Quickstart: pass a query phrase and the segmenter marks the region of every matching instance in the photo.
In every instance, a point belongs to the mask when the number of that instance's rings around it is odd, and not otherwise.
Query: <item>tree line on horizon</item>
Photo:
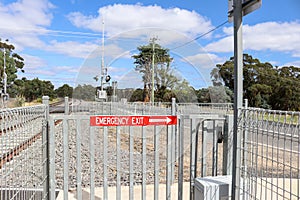
[[[170,102],[173,97],[179,102],[184,103],[233,103],[234,71],[234,62],[232,57],[227,61],[222,64],[218,64],[212,69],[211,73],[212,87],[196,89],[191,86],[187,80],[176,77],[173,72],[172,63],[173,59],[170,55],[168,49],[164,48],[157,44],[153,41],[148,44],[137,47],[138,53],[132,56],[134,60],[135,70],[141,74],[144,85],[144,87],[136,89],[131,88],[123,89],[117,89],[116,94],[119,100],[124,98],[132,102],[138,101],[143,102],[149,102],[151,95],[151,91],[153,86],[155,102]],[[249,55],[244,53],[243,60],[243,95],[249,102],[249,106],[270,109],[279,110],[300,111],[300,68],[293,66],[285,66],[281,67],[275,66],[267,62],[263,63]],[[40,98],[45,95],[51,98],[64,97],[66,96],[90,101],[94,101],[97,88],[91,85],[84,84],[78,85],[74,88],[67,84],[55,89],[51,81],[41,80],[37,78],[30,80],[25,78],[17,79],[17,71],[24,72],[24,59],[19,55],[14,52],[14,46],[4,41],[0,41],[0,87],[3,88],[3,59],[5,50],[7,81],[7,90],[11,98],[21,97],[30,102]],[[106,90],[109,97],[113,94],[113,90],[112,86],[107,86]],[[154,72],[152,75],[152,67],[154,67]],[[154,84],[151,83],[154,77]]]

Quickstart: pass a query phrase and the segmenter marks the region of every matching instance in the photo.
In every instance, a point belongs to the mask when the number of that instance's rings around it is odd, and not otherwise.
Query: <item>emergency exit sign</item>
[[[158,125],[176,125],[177,123],[177,116],[91,116],[90,119],[90,125],[93,126],[139,126]]]

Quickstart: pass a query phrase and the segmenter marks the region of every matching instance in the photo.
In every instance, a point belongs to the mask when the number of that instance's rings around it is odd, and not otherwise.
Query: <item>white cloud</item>
[[[300,22],[267,22],[263,23],[257,24],[253,26],[247,25],[243,25],[243,50],[250,50],[261,51],[268,50],[286,53],[291,53],[292,56],[296,57],[300,57],[300,48],[299,50],[300,42]],[[232,27],[230,28],[224,28],[223,31],[227,36],[215,42],[209,44],[204,48],[208,51],[215,52],[233,52],[233,31]]]
[[[69,56],[71,57],[84,58],[88,57],[91,52],[100,47],[94,43],[88,42],[82,43],[74,41],[69,41],[59,42],[55,40],[53,40],[47,46],[45,50],[46,50]]]
[[[213,42],[204,47],[206,51],[211,52],[217,52],[224,53],[233,52],[234,49],[233,44],[233,36],[228,36],[226,37],[221,39],[215,42]]]
[[[267,22],[251,26],[247,25],[243,27],[244,31],[245,42],[244,43],[245,49],[258,50],[256,51],[265,50],[280,51],[285,52],[289,52],[296,56],[300,56],[300,48],[299,50],[300,42],[300,22],[285,22],[281,23],[277,22]]]
[[[25,66],[25,70],[28,69],[33,70],[31,69],[36,69],[46,66],[47,64],[44,60],[39,57],[34,56],[26,54],[22,54],[22,56],[24,59]]]
[[[92,30],[98,32],[102,32],[102,18],[105,22],[105,30],[110,36],[121,33],[125,31],[143,28],[156,28],[156,27],[178,31],[192,36],[203,33],[212,28],[211,22],[209,20],[195,12],[177,8],[173,8],[165,9],[157,5],[149,6],[143,6],[139,4],[132,5],[116,4],[100,8],[97,16],[86,16],[79,12],[69,13],[68,18],[75,26]]]
[[[217,55],[208,53],[201,53],[194,55],[185,57],[185,60],[192,64],[197,66],[203,69],[210,69],[214,67],[215,67],[216,63],[220,61],[220,59]]]
[[[33,76],[35,77],[38,75],[44,75],[51,76],[64,73],[64,74],[69,73],[73,74],[78,72],[78,68],[80,67],[68,66],[61,66],[49,67],[48,63],[46,61],[39,57],[26,54],[21,55],[24,59],[25,67],[24,65],[25,75]],[[20,75],[24,75],[22,74],[20,73]]]
[[[300,60],[296,61],[290,62],[284,64],[283,66],[291,66],[300,67]]]
[[[49,26],[53,17],[53,16],[49,11],[55,7],[47,0],[38,0],[40,1],[32,0],[18,0],[18,1],[5,5],[0,3],[0,27],[2,33],[1,36],[4,39],[8,38],[18,49],[22,49],[24,47],[30,47],[34,46],[43,48],[43,42],[37,37],[37,35],[46,31],[44,27]]]
[[[79,69],[79,67],[69,66],[58,66],[53,69],[58,72],[71,73],[78,73]]]

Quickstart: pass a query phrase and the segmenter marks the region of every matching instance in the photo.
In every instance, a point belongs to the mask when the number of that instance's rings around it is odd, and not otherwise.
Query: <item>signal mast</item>
[[[110,75],[107,74],[107,68],[104,63],[104,20],[102,20],[102,54],[101,61],[100,78],[100,87],[101,88],[97,87],[97,91],[95,100],[98,101],[107,101],[107,94],[105,90],[104,89],[104,85],[108,83],[109,83],[110,79],[111,79]]]

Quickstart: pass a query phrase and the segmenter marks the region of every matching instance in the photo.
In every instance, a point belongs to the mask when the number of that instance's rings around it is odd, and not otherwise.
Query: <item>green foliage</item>
[[[73,93],[73,88],[67,84],[64,84],[64,85],[56,89],[55,91],[58,97],[67,97],[71,98]]]
[[[211,86],[208,88],[210,97],[210,102],[215,103],[228,103],[233,102],[233,95],[232,91],[227,88],[227,87],[221,85],[219,86]]]
[[[177,101],[183,103],[197,103],[198,101],[195,89],[191,86],[189,84],[186,80],[182,80],[184,81],[179,82],[175,87],[173,91],[175,93]]]
[[[198,90],[196,90],[197,99],[199,103],[209,103],[211,102],[210,97],[209,89],[207,88],[202,88]]]
[[[147,99],[150,95],[152,90],[152,72],[154,75],[154,89],[156,94],[155,98],[159,97],[154,101],[158,101],[162,100],[161,91],[159,90],[173,89],[178,82],[178,78],[173,74],[170,63],[174,60],[169,54],[169,50],[164,48],[157,44],[152,41],[147,45],[137,47],[139,53],[131,57],[135,59],[134,63],[135,65],[135,70],[142,74],[142,79],[144,83],[144,89],[148,94],[143,96]],[[154,72],[153,72],[152,65],[154,62]],[[154,61],[152,61],[154,57]]]
[[[300,68],[292,66],[274,67],[268,62],[262,63],[258,60],[247,54],[244,54],[243,59],[243,96],[249,100],[249,105],[253,107],[258,107],[271,109],[300,111]],[[233,91],[234,87],[234,78],[233,71],[234,67],[233,58],[231,58],[223,64],[219,64],[212,70],[211,75],[214,85],[222,83],[231,90]]]
[[[16,53],[13,52],[15,48],[12,44],[8,44],[8,40],[2,42],[0,38],[0,50],[1,48],[0,55],[0,87],[3,88],[3,84],[4,66],[4,51],[5,53],[5,67],[6,67],[5,71],[7,75],[7,91],[9,94],[13,93],[10,97],[15,97],[13,92],[14,92],[12,88],[15,80],[17,79],[17,74],[18,70],[22,72],[24,72],[23,68],[24,66],[24,60],[21,56]]]
[[[144,93],[143,95],[144,91],[143,90],[139,88],[140,89],[136,89],[132,94],[129,100],[131,102],[143,101],[144,99],[143,97]]]
[[[24,105],[25,103],[25,97],[20,95],[18,95],[18,97],[17,95],[14,103],[14,107],[20,107]]]
[[[15,83],[17,90],[18,95],[24,96],[27,102],[30,102],[39,98],[42,98],[42,96],[49,96],[51,99],[56,97],[56,95],[54,91],[54,85],[49,81],[40,80],[37,78],[36,78],[32,80],[28,80],[25,78],[21,79],[23,80],[17,80]]]
[[[96,88],[94,86],[90,85],[83,84],[85,85],[79,85],[74,89],[73,94],[73,98],[80,99],[88,101],[93,101],[95,100]]]

